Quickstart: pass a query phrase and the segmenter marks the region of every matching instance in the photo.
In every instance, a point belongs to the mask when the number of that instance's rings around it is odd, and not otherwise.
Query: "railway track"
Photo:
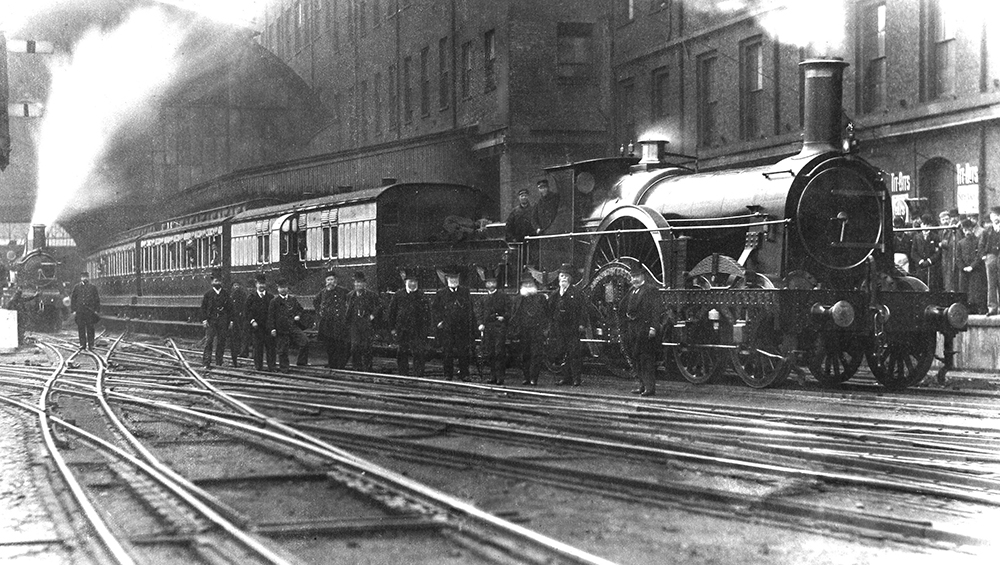
[[[987,533],[968,524],[1000,507],[999,434],[988,418],[990,408],[976,400],[927,402],[900,416],[837,414],[837,399],[819,403],[815,413],[780,407],[748,407],[728,398],[725,406],[706,398],[663,397],[651,402],[581,390],[523,389],[369,374],[306,369],[287,376],[218,368],[203,376],[185,360],[201,353],[133,341],[109,347],[105,360],[63,368],[58,393],[75,401],[108,405],[104,412],[119,413],[121,438],[142,460],[161,458],[179,483],[200,502],[290,559],[310,560],[301,540],[312,534],[367,549],[374,535],[396,539],[388,554],[420,537],[417,554],[429,562],[446,556],[489,562],[603,562],[592,554],[512,522],[537,520],[535,513],[496,506],[492,515],[415,480],[447,489],[440,476],[459,477],[463,484],[498,480],[553,492],[576,492],[582,501],[595,497],[635,507],[698,513],[718,520],[739,520],[838,538],[863,538],[976,555],[988,540]],[[325,508],[315,500],[332,497],[346,508],[300,516],[277,501],[282,497]],[[221,457],[194,464],[209,445],[245,462],[226,472],[219,469]],[[269,513],[245,500],[247,489],[274,503]],[[892,412],[888,399],[879,398],[862,409]],[[0,383],[19,378],[0,368]],[[386,469],[405,468],[405,476]]]

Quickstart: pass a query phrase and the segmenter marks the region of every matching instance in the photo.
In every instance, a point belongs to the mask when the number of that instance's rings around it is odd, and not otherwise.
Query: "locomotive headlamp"
[[[852,305],[845,300],[841,300],[830,306],[826,306],[819,303],[815,303],[810,310],[813,316],[820,318],[826,318],[831,320],[837,327],[846,328],[853,324],[855,317],[855,311]]]
[[[928,306],[925,310],[924,315],[929,320],[947,323],[950,327],[960,330],[965,328],[968,322],[969,312],[968,308],[963,303],[954,303],[946,308],[938,306]]]

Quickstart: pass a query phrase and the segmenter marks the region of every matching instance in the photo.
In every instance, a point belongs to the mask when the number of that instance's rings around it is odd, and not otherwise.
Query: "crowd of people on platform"
[[[310,342],[304,331],[315,324],[319,344],[325,350],[326,368],[372,371],[372,348],[376,327],[384,328],[396,346],[397,374],[423,377],[431,342],[440,355],[444,379],[469,381],[471,360],[480,359],[483,377],[488,384],[505,385],[509,364],[520,369],[523,385],[537,385],[546,357],[561,366],[555,385],[582,385],[583,336],[587,326],[588,305],[574,283],[577,271],[566,263],[558,271],[558,286],[548,293],[539,289],[539,282],[528,273],[521,278],[517,296],[499,290],[496,277],[486,276],[485,295],[475,300],[456,272],[445,272],[446,285],[429,295],[420,290],[416,276],[406,275],[403,289],[393,294],[386,307],[375,292],[368,289],[364,273],[354,273],[351,292],[338,285],[338,272],[326,272],[324,287],[312,298],[313,312],[309,317],[298,299],[290,294],[287,281],[277,280],[277,294],[270,294],[265,275],[257,275],[254,289],[246,293],[238,282],[226,290],[219,277],[213,277],[211,289],[202,297],[201,312],[206,334],[202,362],[206,369],[223,364],[225,348],[228,342],[233,366],[238,368],[240,357],[251,357],[255,369],[286,372],[290,369],[290,351],[295,348],[297,366],[309,365]],[[642,268],[633,271],[632,288],[622,298],[625,346],[635,365],[641,386],[633,392],[649,397],[655,393],[655,362],[659,341],[659,307]]]
[[[935,220],[933,215],[925,213],[908,225],[902,216],[894,217],[895,239],[895,262],[900,269],[921,280],[932,290],[967,293],[971,314],[1000,315],[1000,207],[990,208],[989,217],[980,223],[978,214],[961,214],[955,209],[940,212]]]

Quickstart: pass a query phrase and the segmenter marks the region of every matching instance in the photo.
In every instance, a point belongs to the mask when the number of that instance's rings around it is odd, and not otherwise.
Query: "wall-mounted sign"
[[[909,211],[905,201],[909,198],[909,194],[911,187],[911,176],[899,171],[898,173],[890,173],[890,180],[889,184],[891,195],[892,211],[894,216],[900,216],[909,222]]]
[[[956,201],[958,210],[960,214],[978,214],[979,210],[979,198],[978,167],[968,163],[956,165]]]

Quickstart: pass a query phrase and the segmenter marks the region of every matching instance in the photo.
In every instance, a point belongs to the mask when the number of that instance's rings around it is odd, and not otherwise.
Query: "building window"
[[[485,85],[484,90],[487,92],[494,90],[496,87],[495,69],[496,65],[496,53],[495,30],[488,30],[484,36],[484,81]]]
[[[557,24],[557,75],[561,78],[577,78],[586,77],[591,74],[593,23],[568,23],[562,22]]]
[[[957,28],[956,9],[953,2],[949,3],[942,0],[937,0],[931,4],[931,54],[931,99],[955,94],[956,70],[956,32]]]
[[[713,54],[700,56],[697,62],[697,93],[698,115],[698,145],[703,146],[712,146],[718,143],[717,119],[718,105],[717,80],[716,76],[717,57]]]
[[[382,98],[381,94],[382,86],[382,76],[380,73],[376,73],[374,77],[373,86],[373,130],[376,135],[380,135],[382,128],[381,110],[382,106]]]
[[[740,138],[746,140],[752,140],[761,137],[761,120],[763,89],[763,76],[762,72],[763,54],[761,39],[757,37],[744,41],[741,46],[740,61]]]
[[[635,141],[636,135],[635,96],[635,84],[633,79],[629,79],[619,82],[618,110],[619,122],[622,126],[618,136],[623,140]]]
[[[402,75],[403,85],[403,103],[404,123],[411,123],[413,118],[412,95],[411,75],[412,57],[405,57],[403,63],[403,71]]]
[[[368,119],[367,110],[368,88],[368,82],[364,80],[360,82],[359,90],[359,94],[357,106],[359,109],[359,128],[362,141],[363,140],[367,140],[367,127]]]
[[[428,67],[429,63],[429,47],[423,47],[420,53],[420,110],[422,116],[428,116],[430,111],[430,83]]]
[[[443,110],[449,107],[449,89],[450,75],[449,71],[448,42],[447,38],[441,38],[438,45],[439,75],[439,108]]]
[[[861,65],[863,70],[862,93],[863,112],[870,113],[885,106],[886,92],[886,53],[885,49],[886,25],[886,6],[883,2],[864,7],[861,13],[863,20],[860,27],[862,34],[861,42],[862,58]]]
[[[462,59],[461,76],[461,90],[463,98],[471,98],[471,80],[473,67],[472,48],[472,42],[467,42],[462,45],[462,50],[461,55]]]
[[[397,84],[396,69],[394,65],[390,65],[388,70],[387,89],[389,101],[388,108],[388,120],[390,129],[395,129],[398,124],[398,89]]]
[[[670,76],[668,67],[660,67],[653,71],[651,79],[652,94],[651,98],[652,102],[651,112],[654,119],[663,118],[669,116],[669,82]]]

